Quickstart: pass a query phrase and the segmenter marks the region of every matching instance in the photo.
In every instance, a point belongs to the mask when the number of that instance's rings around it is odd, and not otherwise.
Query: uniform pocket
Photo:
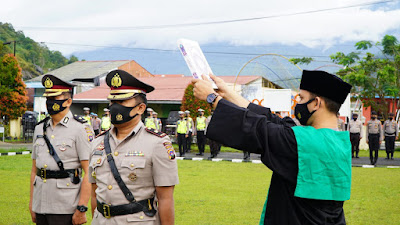
[[[56,179],[57,181],[57,188],[64,189],[75,189],[80,187],[80,182],[77,184],[72,183],[70,178],[66,178],[64,179]]]
[[[73,153],[71,152],[73,148],[73,142],[75,142],[71,139],[59,139],[57,140],[56,140],[54,148],[62,152],[65,152],[66,154]],[[76,152],[75,152],[72,154],[76,154]]]
[[[154,221],[156,220],[156,216],[150,217],[145,215],[144,212],[141,212],[137,213],[130,215],[127,216],[127,221],[129,222],[133,222],[150,221]],[[154,222],[149,222],[149,224],[154,224]],[[146,223],[139,223],[142,224],[148,224]]]
[[[131,170],[137,169],[138,168],[142,169],[145,168],[146,160],[144,157],[127,157],[122,160],[121,167],[127,168]]]

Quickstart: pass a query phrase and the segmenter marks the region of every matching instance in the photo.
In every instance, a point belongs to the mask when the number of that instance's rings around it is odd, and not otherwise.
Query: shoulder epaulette
[[[48,115],[47,117],[37,123],[36,123],[35,127],[36,126],[42,123],[47,122],[50,118]]]
[[[112,128],[108,128],[110,129],[105,130],[98,134],[95,138],[99,137],[103,135]]]
[[[86,123],[87,121],[87,120],[80,116],[76,115],[73,116],[75,120],[81,123]]]
[[[145,128],[145,129],[147,132],[152,134],[161,138],[167,136],[167,134],[162,132],[160,132],[152,128]]]

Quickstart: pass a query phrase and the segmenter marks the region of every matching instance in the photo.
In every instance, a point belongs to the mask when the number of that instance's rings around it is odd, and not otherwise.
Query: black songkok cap
[[[320,96],[325,97],[331,100],[340,104],[343,104],[352,87],[351,85],[345,82],[337,76],[323,71],[313,70],[315,71],[303,70],[303,72],[300,85],[300,89],[308,91]]]
[[[372,115],[377,115],[377,112],[376,111],[372,111],[371,114]]]

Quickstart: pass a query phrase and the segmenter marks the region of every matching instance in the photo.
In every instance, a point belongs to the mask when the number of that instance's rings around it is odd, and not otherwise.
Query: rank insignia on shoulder
[[[86,123],[87,121],[83,118],[79,116],[75,115],[74,114],[74,119],[79,122],[82,123]]]
[[[159,137],[164,137],[168,135],[166,133],[160,132],[157,130],[150,128],[145,128],[145,129],[147,132]]]

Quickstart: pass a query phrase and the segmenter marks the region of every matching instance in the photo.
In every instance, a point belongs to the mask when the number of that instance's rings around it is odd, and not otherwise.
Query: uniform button
[[[68,186],[71,184],[69,183],[65,184]]]
[[[49,153],[49,150],[46,151]]]
[[[56,137],[53,135],[51,135],[51,138],[54,139]]]
[[[115,153],[114,151],[114,155],[117,156],[120,154],[116,151]]]
[[[112,185],[108,185],[108,189],[111,190],[113,188]]]
[[[46,179],[45,180],[44,178],[43,183],[46,183]]]
[[[134,167],[134,164],[133,163],[129,166]]]
[[[142,216],[140,216],[140,219],[144,219],[144,217]]]
[[[46,169],[48,167],[47,164],[44,164],[44,168]]]

